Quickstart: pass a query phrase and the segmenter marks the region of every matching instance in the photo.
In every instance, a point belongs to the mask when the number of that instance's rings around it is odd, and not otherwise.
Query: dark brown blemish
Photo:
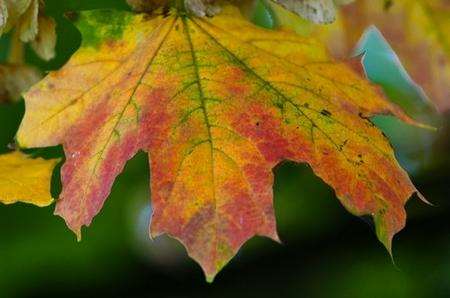
[[[331,112],[330,112],[327,110],[323,109],[320,113],[324,116],[330,117],[332,115]]]
[[[388,12],[392,6],[393,6],[394,2],[393,0],[385,0],[384,3],[383,11],[384,10],[386,12]]]
[[[347,139],[340,145],[339,146],[339,151],[342,151],[347,144],[348,143],[348,139]]]

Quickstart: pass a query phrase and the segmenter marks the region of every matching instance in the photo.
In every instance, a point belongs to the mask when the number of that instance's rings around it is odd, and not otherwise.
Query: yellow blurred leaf
[[[39,25],[39,29],[38,34],[35,39],[31,42],[31,46],[38,56],[47,61],[53,59],[55,56],[55,48],[57,39],[56,32],[56,24],[53,18],[48,17],[44,16],[40,16],[38,21]]]
[[[55,28],[56,24],[54,20],[44,15],[43,9],[40,5],[40,0],[0,0],[0,35],[14,29],[20,40],[25,43],[32,42],[32,47],[41,58],[45,60],[50,60],[55,56],[54,50],[56,43],[56,33]],[[14,56],[14,53],[9,54]]]
[[[19,24],[22,17],[29,9],[31,5],[34,0],[0,0],[0,7],[2,7],[3,25],[0,29],[0,34],[4,33],[10,30],[14,27]]]
[[[16,25],[18,30],[20,34],[20,39],[24,42],[29,42],[35,39],[38,32],[38,26],[39,4],[39,0],[32,0],[28,8],[25,12],[20,18],[18,24]]]
[[[50,192],[50,184],[53,170],[59,160],[45,160],[41,158],[32,159],[23,153],[16,151],[14,152],[0,155],[0,202],[6,204],[10,204],[18,202],[33,204],[42,207],[50,205],[53,201]]]

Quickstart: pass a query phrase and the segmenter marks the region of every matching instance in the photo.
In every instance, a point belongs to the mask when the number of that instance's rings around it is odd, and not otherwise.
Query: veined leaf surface
[[[223,12],[214,18],[197,18],[175,10],[166,16],[134,15],[126,12],[96,11],[82,13],[76,23],[83,36],[82,46],[61,70],[52,72],[25,95],[26,114],[18,134],[18,141],[22,147],[42,147],[63,144],[67,160],[62,170],[63,190],[55,211],[80,238],[82,226],[88,226],[101,209],[115,179],[129,159],[140,150],[148,151],[150,158],[152,199],[154,210],[151,235],[167,233],[183,242],[191,256],[200,263],[210,280],[235,254],[245,241],[255,235],[266,236],[278,241],[272,199],[273,167],[284,159],[308,163],[317,175],[334,188],[339,199],[350,212],[357,215],[371,214],[374,218],[379,239],[390,249],[392,237],[405,225],[404,204],[416,190],[395,159],[392,148],[384,136],[367,118],[377,113],[391,113],[408,122],[413,123],[400,109],[384,99],[377,90],[345,64],[332,61],[324,48],[313,40],[302,38],[290,31],[271,31],[258,28],[246,21],[234,6],[225,6]]]
[[[32,159],[20,152],[14,152],[6,154],[0,155],[0,202],[4,204],[10,204],[18,202],[22,202],[36,205],[42,207],[50,205],[53,201],[50,192],[50,185],[53,169],[59,161],[57,160]]]

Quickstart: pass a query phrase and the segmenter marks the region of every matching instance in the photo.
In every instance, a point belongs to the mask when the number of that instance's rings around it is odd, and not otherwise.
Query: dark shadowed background
[[[132,160],[116,182],[110,197],[90,228],[84,230],[84,240],[79,244],[61,219],[52,215],[54,206],[42,209],[22,204],[10,206],[0,205],[0,298],[33,297],[319,297],[375,297],[392,298],[450,297],[450,187],[448,175],[450,171],[450,115],[439,117],[430,112],[418,91],[405,79],[390,50],[376,31],[369,33],[361,48],[367,51],[365,64],[370,78],[382,86],[391,99],[402,105],[410,114],[440,128],[437,133],[410,127],[390,117],[380,117],[374,120],[386,133],[397,150],[397,155],[402,164],[409,172],[418,188],[435,206],[431,207],[414,198],[407,205],[409,217],[407,226],[396,238],[394,244],[395,266],[383,247],[376,239],[370,220],[356,217],[346,212],[334,196],[333,191],[312,173],[308,166],[286,162],[276,167],[275,202],[279,233],[284,245],[261,238],[252,239],[218,276],[213,284],[207,284],[199,266],[189,259],[181,245],[164,236],[151,242],[147,231],[151,213],[147,157],[142,153]],[[47,63],[40,60],[29,50],[26,59],[45,71],[54,70],[63,65],[80,44],[79,32],[63,17],[64,12],[97,8],[128,9],[124,1],[116,0],[76,1],[46,0],[46,11],[58,21],[57,58]],[[23,101],[12,105],[0,105],[0,152],[7,152],[7,145],[12,142],[24,111]],[[63,155],[61,148],[29,151],[32,155],[48,157]],[[8,35],[0,40],[0,60],[4,60],[8,51]],[[270,26],[270,21],[264,13],[256,12],[254,20],[261,25]],[[56,170],[52,190],[56,198],[60,190],[59,176]]]

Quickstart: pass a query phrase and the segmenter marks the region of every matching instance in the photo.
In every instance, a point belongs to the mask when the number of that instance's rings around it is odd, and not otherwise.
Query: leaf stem
[[[172,7],[173,7],[177,10],[179,14],[185,14],[186,12],[184,0],[172,0]]]
[[[20,34],[18,30],[16,28],[13,33],[11,39],[9,54],[7,60],[8,58],[8,63],[20,65],[24,63],[25,58],[24,57],[24,47],[23,43],[20,39]]]

